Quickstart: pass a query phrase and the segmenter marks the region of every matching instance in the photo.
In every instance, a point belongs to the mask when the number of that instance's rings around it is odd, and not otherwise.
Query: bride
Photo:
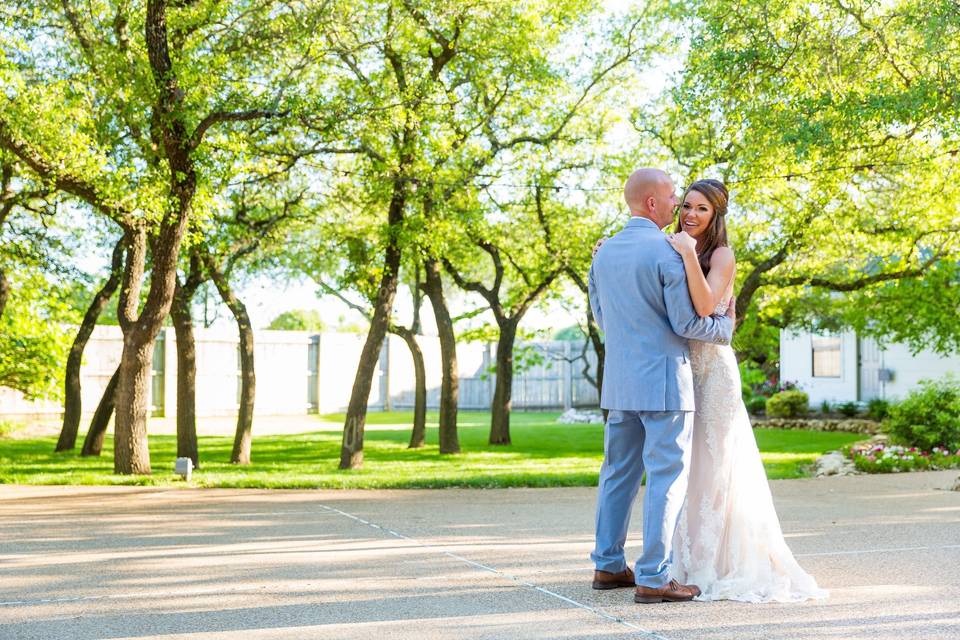
[[[690,340],[690,354],[696,402],[688,492],[674,540],[674,574],[679,583],[696,583],[703,591],[697,600],[734,600],[750,602],[790,602],[828,596],[800,566],[785,543],[751,425],[741,397],[741,383],[736,359],[732,347]],[[683,259],[691,297],[699,316],[725,313],[732,300],[735,269],[734,252],[728,247],[725,222],[729,194],[723,184],[717,180],[699,180],[688,187],[683,199],[676,229],[667,239]]]

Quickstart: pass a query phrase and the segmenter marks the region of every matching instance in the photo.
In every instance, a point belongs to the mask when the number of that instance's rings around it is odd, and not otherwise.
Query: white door
[[[859,394],[859,401],[867,401],[881,396],[881,384],[879,378],[879,374],[882,362],[880,349],[875,340],[868,338],[859,338],[858,343]]]

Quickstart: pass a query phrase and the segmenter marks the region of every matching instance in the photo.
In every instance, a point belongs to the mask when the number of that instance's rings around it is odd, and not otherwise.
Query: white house
[[[960,354],[945,356],[929,351],[923,351],[914,355],[904,344],[890,344],[881,349],[873,339],[859,337],[853,331],[828,336],[785,330],[780,335],[780,380],[794,382],[809,395],[811,405],[816,406],[826,400],[832,403],[854,401],[867,401],[874,398],[894,400],[902,398],[923,379],[939,379],[950,373],[960,376]]]

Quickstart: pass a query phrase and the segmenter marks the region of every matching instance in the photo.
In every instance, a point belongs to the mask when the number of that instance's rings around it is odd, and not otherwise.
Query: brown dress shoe
[[[634,599],[636,603],[647,603],[678,602],[689,601],[702,593],[696,585],[682,585],[675,580],[671,580],[668,584],[660,588],[653,588],[637,586]]]
[[[592,588],[598,590],[606,590],[627,587],[636,587],[634,574],[628,566],[624,571],[617,573],[612,573],[604,571],[595,570]]]

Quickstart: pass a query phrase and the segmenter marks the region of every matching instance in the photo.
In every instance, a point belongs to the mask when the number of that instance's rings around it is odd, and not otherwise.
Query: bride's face
[[[702,193],[692,190],[687,193],[680,212],[680,219],[683,230],[694,238],[699,238],[706,232],[712,220],[714,213],[713,207]]]

